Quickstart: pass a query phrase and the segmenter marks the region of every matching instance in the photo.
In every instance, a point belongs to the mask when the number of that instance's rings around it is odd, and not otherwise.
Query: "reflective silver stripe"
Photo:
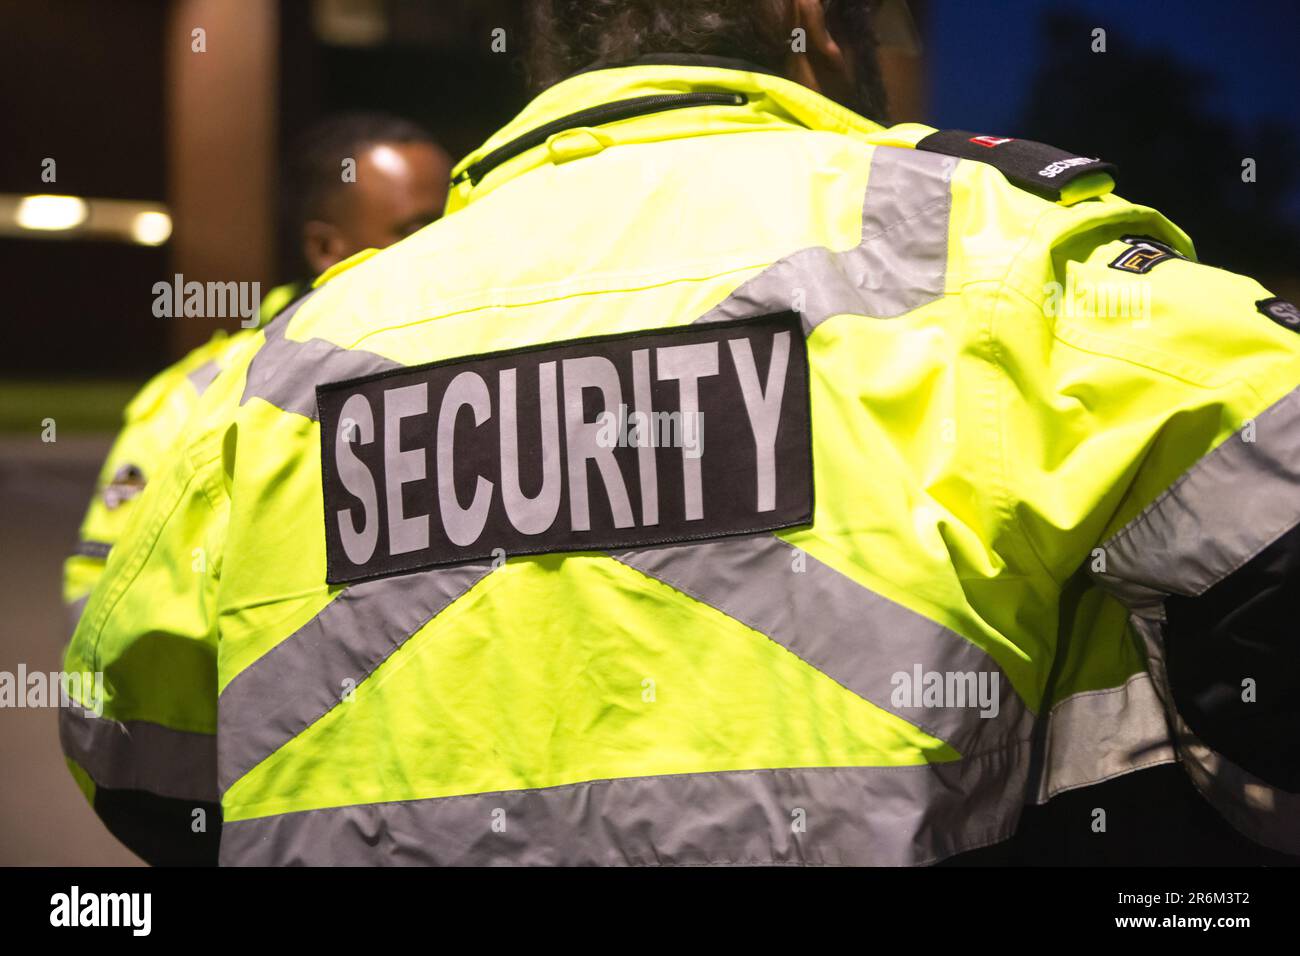
[[[1103,546],[1107,570],[1095,575],[1130,606],[1159,618],[1158,605],[1166,594],[1198,596],[1300,523],[1300,390],[1294,390],[1256,417],[1252,442],[1239,433],[1229,437],[1190,469],[1161,496]]]
[[[826,319],[841,314],[886,318],[902,315],[943,296],[945,290],[951,205],[951,178],[958,162],[957,158],[905,148],[877,146],[873,152],[862,216],[861,244],[842,253],[819,247],[806,248],[783,258],[737,288],[725,300],[698,321],[746,318],[794,308],[796,293],[803,292],[802,323],[809,334]]]
[[[1130,772],[1176,760],[1171,733],[1161,704],[1148,673],[1139,673],[1118,687],[1075,694],[1057,703],[1048,720],[1045,772],[1040,781],[1036,802],[1042,803],[1063,792],[1098,783]]]
[[[1028,743],[951,763],[913,766],[774,769],[607,779],[555,787],[314,810],[224,823],[220,861],[226,865],[494,865],[713,865],[732,864],[923,865],[1010,837],[1018,822],[1026,781]]]
[[[957,633],[875,593],[805,553],[802,573],[793,570],[797,550],[772,534],[613,553],[614,558],[757,630],[856,694],[952,745],[964,755],[1002,747],[1030,736],[1032,718],[998,664],[987,653]],[[893,704],[895,674],[903,674],[913,686],[917,670],[942,674],[972,673],[991,690],[996,674],[997,714],[982,718],[979,706],[901,706]]]
[[[311,292],[287,308],[265,327],[265,342],[250,361],[241,406],[256,396],[285,411],[316,420],[317,414],[315,388],[318,383],[341,381],[378,371],[400,367],[398,363],[364,350],[347,349],[321,339],[293,340],[285,336],[287,325],[301,306],[313,297]]]
[[[74,705],[60,709],[60,738],[64,753],[86,771],[97,785],[109,789],[139,790],[177,799],[215,802],[218,798],[216,782],[216,738],[212,735],[173,730],[151,722],[139,721],[122,722],[101,717]]]
[[[348,691],[357,685],[422,627],[491,571],[491,564],[480,562],[358,583],[347,588],[313,618],[234,677],[219,697],[219,778],[222,791],[337,705]]]
[[[1132,620],[1145,645],[1153,684],[1174,729],[1178,756],[1195,786],[1225,819],[1243,834],[1260,844],[1288,853],[1300,855],[1300,794],[1286,792],[1273,787],[1205,745],[1177,712],[1168,681],[1160,622],[1133,615]]]
[[[1161,701],[1179,759],[1195,785],[1226,820],[1251,839],[1284,852],[1300,854],[1300,796],[1276,789],[1209,748],[1194,734],[1178,712],[1168,682],[1164,656],[1164,600],[1171,595],[1196,597],[1226,578],[1300,522],[1300,390],[1293,390],[1256,417],[1252,434],[1235,433],[1199,461],[1103,547],[1107,567],[1094,575],[1131,608],[1133,624],[1145,644],[1152,686]]]
[[[221,369],[215,360],[210,360],[187,374],[187,378],[198,394],[202,395],[209,385],[215,380]]]
[[[957,158],[900,147],[874,147],[863,210],[861,243],[845,253],[821,247],[810,247],[786,256],[740,286],[697,322],[750,317],[793,308],[796,289],[804,293],[803,323],[807,333],[833,315],[850,314],[883,318],[901,315],[941,297],[945,289],[951,197],[950,182]],[[339,381],[401,366],[372,352],[344,348],[321,339],[291,340],[284,331],[295,313],[313,294],[296,301],[265,327],[266,342],[251,361],[241,405],[255,396],[291,413],[316,419],[315,387],[318,383]]]
[[[1180,726],[1179,752],[1189,776],[1198,789],[1229,823],[1247,837],[1262,845],[1293,855],[1300,855],[1300,794],[1286,792],[1273,787],[1208,747],[1184,725]]]

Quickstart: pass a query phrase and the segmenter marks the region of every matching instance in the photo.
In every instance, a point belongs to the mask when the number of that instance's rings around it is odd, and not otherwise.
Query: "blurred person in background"
[[[1029,806],[1159,765],[1180,762],[1206,799],[1253,841],[1300,853],[1295,595],[1300,592],[1300,318],[1254,280],[1196,263],[1190,240],[1161,214],[1118,197],[1110,163],[1011,137],[886,123],[869,0],[539,0],[531,4],[537,98],[454,169],[448,217],[384,252],[354,257],[262,333],[209,390],[82,618],[64,667],[105,672],[104,717],[63,710],[64,751],[98,812],[142,853],[211,862],[214,843],[194,844],[187,815],[199,803],[221,814],[220,861],[229,864],[928,864],[1011,839]],[[1093,839],[1095,818],[1084,813],[1071,826]],[[205,574],[189,570],[195,548],[208,555]]]
[[[312,278],[362,250],[386,248],[440,217],[446,202],[451,158],[421,126],[402,118],[367,111],[331,116],[308,130],[289,153],[282,177],[283,227],[292,241],[293,268],[297,278],[273,288],[262,298],[255,327],[228,334],[223,330],[149,381],[125,408],[124,425],[103,466],[73,554],[64,564],[64,597],[74,624],[104,569],[107,556],[126,524],[134,501],[181,432],[200,395],[237,352],[251,341],[254,333],[312,287]]]

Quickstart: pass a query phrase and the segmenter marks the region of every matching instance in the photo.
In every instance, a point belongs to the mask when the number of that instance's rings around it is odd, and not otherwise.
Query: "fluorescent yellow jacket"
[[[972,143],[991,159],[957,158],[967,147],[916,124],[884,129],[791,82],[749,68],[646,64],[582,73],[546,91],[458,168],[447,217],[386,251],[354,259],[264,330],[207,392],[161,479],[150,482],[71,643],[66,667],[104,673],[103,718],[64,711],[64,748],[88,794],[148,791],[190,806],[220,803],[222,863],[924,864],[1009,837],[1026,804],[1146,766],[1182,759],[1200,788],[1251,837],[1300,849],[1285,744],[1239,731],[1279,693],[1269,669],[1191,668],[1190,698],[1170,684],[1168,621],[1180,617],[1213,647],[1222,613],[1205,603],[1300,521],[1296,460],[1300,337],[1255,305],[1270,295],[1254,281],[1195,263],[1190,241],[1158,213],[1115,197],[1104,165],[1030,145]],[[602,411],[656,407],[703,418],[703,442],[653,448],[596,434]],[[1245,706],[1197,690],[1204,678],[1256,681],[1259,703]],[[1216,749],[1188,725],[1189,706],[1222,744]]]
[[[74,624],[103,572],[108,553],[124,531],[134,501],[181,433],[201,394],[241,346],[251,341],[252,329],[230,334],[220,330],[207,342],[150,379],[124,410],[124,425],[101,468],[94,494],[80,529],[78,544],[64,566],[64,597]],[[259,327],[284,308],[301,290],[295,283],[276,287],[264,298],[259,315]]]

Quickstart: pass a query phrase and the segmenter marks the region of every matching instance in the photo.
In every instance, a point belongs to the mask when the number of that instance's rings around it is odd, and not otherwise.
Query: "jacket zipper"
[[[709,105],[743,105],[748,101],[744,94],[725,92],[697,92],[674,94],[657,94],[616,101],[584,109],[544,124],[495,149],[478,161],[470,165],[451,181],[455,186],[467,179],[476,186],[489,172],[511,159],[545,142],[556,133],[576,128],[597,125],[680,108]]]

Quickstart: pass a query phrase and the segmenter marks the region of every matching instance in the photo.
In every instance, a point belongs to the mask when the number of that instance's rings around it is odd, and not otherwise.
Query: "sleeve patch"
[[[1173,259],[1186,259],[1170,245],[1148,236],[1124,235],[1120,240],[1131,246],[1109,263],[1109,267],[1117,270],[1138,274],[1145,274],[1161,263]]]
[[[112,511],[138,496],[145,488],[146,480],[143,470],[133,463],[126,463],[119,467],[108,484],[103,489],[102,496],[106,509]]]

